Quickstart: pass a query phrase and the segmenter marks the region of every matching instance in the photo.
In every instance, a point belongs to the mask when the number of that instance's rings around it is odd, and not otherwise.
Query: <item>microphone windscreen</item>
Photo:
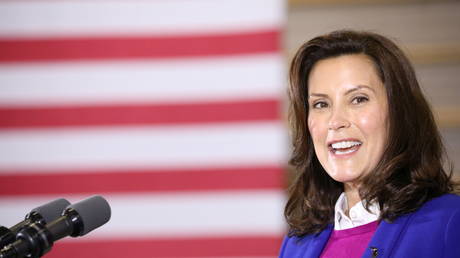
[[[59,218],[66,207],[70,205],[70,202],[65,199],[61,198],[60,198],[43,205],[35,208],[31,210],[31,213],[35,212],[41,215],[45,222],[48,223],[55,220]]]
[[[80,237],[99,227],[108,222],[111,216],[111,209],[107,201],[101,196],[95,195],[77,203],[68,206],[67,208],[71,208],[75,210],[79,215],[82,221],[83,225],[83,230],[80,234]]]

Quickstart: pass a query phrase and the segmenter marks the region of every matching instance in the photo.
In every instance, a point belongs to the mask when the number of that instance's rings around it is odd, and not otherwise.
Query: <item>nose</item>
[[[331,130],[339,130],[344,128],[348,128],[350,125],[349,119],[348,118],[346,114],[342,108],[335,108],[331,114],[331,116],[329,120],[328,129]]]

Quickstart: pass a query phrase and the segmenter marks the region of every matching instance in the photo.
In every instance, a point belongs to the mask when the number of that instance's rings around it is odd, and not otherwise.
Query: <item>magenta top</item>
[[[374,222],[348,229],[340,230],[334,230],[331,235],[326,245],[321,254],[321,258],[347,258],[362,257],[367,246],[378,226],[378,222],[374,220]]]

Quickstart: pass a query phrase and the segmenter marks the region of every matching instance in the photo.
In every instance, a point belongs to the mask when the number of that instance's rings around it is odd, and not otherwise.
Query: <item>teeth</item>
[[[361,145],[361,142],[357,141],[341,141],[343,142],[338,142],[331,144],[332,148],[337,149],[341,149],[350,148],[357,145]]]
[[[353,152],[357,150],[354,149],[349,149],[351,150],[339,151],[341,150],[336,150],[335,153],[337,155],[347,154]]]

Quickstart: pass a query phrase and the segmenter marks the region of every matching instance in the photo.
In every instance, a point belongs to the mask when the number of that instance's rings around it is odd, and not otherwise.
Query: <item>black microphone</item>
[[[70,203],[66,199],[60,198],[40,206],[33,209],[26,215],[24,220],[15,225],[8,229],[7,227],[0,226],[0,249],[16,240],[16,235],[23,227],[33,223],[39,223],[43,225],[60,217],[63,211]]]
[[[38,223],[33,223],[24,227],[17,233],[15,242],[10,244],[0,251],[0,258],[38,258],[50,251],[54,242],[67,236],[75,237],[84,235],[108,222],[111,216],[111,210],[107,201],[102,196],[93,196],[82,201],[68,206],[59,218],[45,225]]]

